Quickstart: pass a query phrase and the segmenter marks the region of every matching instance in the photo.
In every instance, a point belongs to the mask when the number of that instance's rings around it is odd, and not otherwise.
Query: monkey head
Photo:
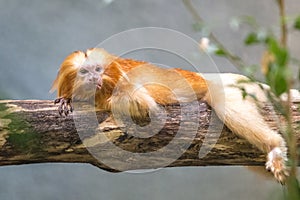
[[[83,60],[77,65],[77,70],[75,81],[74,83],[73,94],[77,95],[78,94],[85,94],[85,96],[92,96],[98,88],[99,91],[102,88],[103,84],[103,74],[105,70],[106,63],[105,56],[101,49],[89,49],[85,54],[85,56]],[[78,95],[79,97],[82,95]]]

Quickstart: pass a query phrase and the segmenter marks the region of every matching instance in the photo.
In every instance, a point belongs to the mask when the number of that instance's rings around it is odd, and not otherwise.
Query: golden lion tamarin
[[[256,102],[251,98],[243,98],[239,88],[235,87],[238,81],[244,80],[248,80],[247,77],[236,74],[212,74],[208,75],[188,71],[180,69],[164,69],[146,62],[122,58],[112,55],[102,49],[95,48],[85,51],[87,52],[78,51],[71,53],[63,62],[61,66],[57,77],[53,84],[52,90],[57,89],[58,97],[54,102],[59,104],[59,113],[67,115],[73,110],[71,103],[72,97],[81,100],[87,100],[91,98],[95,98],[96,108],[100,109],[109,110],[113,107],[121,113],[130,115],[134,117],[143,118],[149,115],[149,112],[155,112],[159,104],[163,105],[179,102],[190,102],[196,100],[205,100],[214,109],[218,116],[225,124],[230,129],[238,135],[243,137],[256,146],[262,151],[267,153],[267,157],[266,168],[271,171],[279,182],[284,182],[288,175],[288,171],[285,164],[287,157],[287,150],[285,142],[281,135],[270,129],[264,121],[257,108]],[[264,93],[256,83],[243,83],[243,87],[250,93],[256,95],[257,101],[264,102],[267,100]],[[221,81],[216,81],[216,76],[220,77]],[[268,86],[263,85],[267,90]]]

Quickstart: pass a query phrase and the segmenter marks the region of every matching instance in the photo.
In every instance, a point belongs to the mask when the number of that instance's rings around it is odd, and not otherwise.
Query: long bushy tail
[[[205,100],[213,107],[220,119],[224,121],[225,125],[235,133],[244,138],[264,152],[268,153],[268,160],[266,164],[267,169],[271,170],[274,174],[275,178],[281,182],[283,182],[287,175],[287,171],[285,165],[287,148],[284,140],[282,136],[268,126],[264,120],[258,109],[257,104],[253,98],[249,97],[243,98],[241,91],[237,86],[237,82],[241,80],[247,80],[247,78],[241,75],[233,74],[212,74],[208,75],[203,75],[208,82],[209,91],[205,97]],[[241,86],[248,92],[256,96],[258,102],[263,102],[267,100],[263,92],[256,83],[245,83]]]

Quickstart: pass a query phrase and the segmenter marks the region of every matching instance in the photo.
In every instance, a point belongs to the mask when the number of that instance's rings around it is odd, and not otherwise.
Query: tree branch
[[[111,171],[115,170],[96,159],[90,154],[85,145],[95,147],[99,150],[103,158],[110,161],[118,157],[117,152],[111,151],[107,148],[108,143],[112,142],[119,147],[129,152],[141,153],[150,152],[160,149],[169,143],[177,133],[179,127],[181,113],[179,105],[171,105],[166,107],[168,114],[168,118],[164,127],[158,134],[148,138],[137,138],[121,130],[114,122],[109,112],[97,112],[97,117],[101,131],[97,136],[87,135],[79,137],[75,126],[74,119],[80,117],[84,119],[85,113],[80,116],[72,115],[65,117],[58,116],[57,108],[52,101],[32,100],[9,100],[7,101],[0,101],[0,166],[9,165],[33,163],[56,162],[70,162],[89,163],[106,170]],[[213,132],[208,132],[208,127],[211,119],[211,108],[204,102],[199,102],[200,116],[194,114],[194,108],[190,108],[191,113],[188,113],[191,118],[195,117],[199,118],[199,128],[195,138],[191,138],[188,128],[184,130],[184,134],[179,137],[179,143],[192,143],[182,156],[168,166],[180,166],[232,165],[264,165],[265,157],[260,151],[243,139],[239,138],[233,134],[225,126],[219,139],[217,143],[207,155],[203,158],[199,158],[198,154],[202,143],[205,137],[213,138],[214,131],[218,125],[215,123],[211,124],[210,128]],[[158,157],[154,158],[150,157],[141,162],[134,165],[128,165],[131,161],[129,157],[125,162],[119,162],[118,165],[124,165],[123,169],[142,169],[159,167],[159,162],[170,158],[179,149],[176,148],[167,150]],[[272,128],[276,129],[276,122],[266,114],[270,113],[270,107],[266,106],[264,110],[267,122]],[[300,120],[300,115],[294,103],[293,121],[297,124]],[[106,140],[99,139],[102,133],[106,136]],[[300,142],[300,133],[296,137],[299,145]],[[84,121],[82,125],[87,125]],[[83,127],[87,129],[91,127]]]

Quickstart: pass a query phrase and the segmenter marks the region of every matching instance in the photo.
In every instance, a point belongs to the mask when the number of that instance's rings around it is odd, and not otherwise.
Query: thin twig
[[[291,104],[291,95],[289,91],[287,94],[287,100],[288,101],[284,102],[287,113],[286,117],[287,123],[287,140],[290,152],[291,161],[292,161],[290,173],[291,177],[297,177],[298,154],[297,147],[297,142],[295,136],[295,132],[292,126],[292,111],[290,106]],[[281,35],[280,39],[282,47],[287,48],[287,37],[288,31],[286,21],[285,4],[285,0],[278,0],[279,11],[280,15]],[[292,84],[292,80],[293,79],[289,78],[288,85],[288,92],[291,88]],[[286,67],[288,67],[288,63],[287,62]]]
[[[287,45],[287,31],[288,33],[287,28],[286,20],[285,7],[285,1],[283,0],[278,0],[280,16],[281,32],[281,43],[283,47],[286,47]]]
[[[211,41],[218,46],[218,48],[222,50],[226,56],[227,59],[235,66],[241,69],[244,69],[245,65],[245,64],[241,58],[235,55],[228,50],[216,37],[213,33],[210,33],[209,36],[208,36]],[[193,17],[198,23],[203,24],[204,22],[204,21],[198,13],[194,6],[193,5],[190,0],[183,0],[183,2],[187,9],[189,10]]]

